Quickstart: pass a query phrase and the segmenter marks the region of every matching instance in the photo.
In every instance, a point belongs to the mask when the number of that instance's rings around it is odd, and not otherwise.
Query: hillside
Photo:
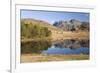
[[[57,24],[56,26],[47,22],[40,20],[32,19],[29,18],[25,19],[21,19],[21,36],[22,40],[25,39],[23,40],[27,39],[30,40],[28,39],[32,40],[30,39],[43,38],[45,39],[49,37],[54,41],[57,40],[72,39],[77,39],[75,38],[82,39],[88,39],[89,37],[89,32],[79,31],[75,32],[63,30],[61,26],[60,28]]]
[[[39,20],[28,18],[24,19],[21,19],[21,22],[27,24],[38,25],[44,27],[48,27],[49,30],[62,31],[61,29],[54,26],[51,26],[53,25],[47,22],[42,20]]]

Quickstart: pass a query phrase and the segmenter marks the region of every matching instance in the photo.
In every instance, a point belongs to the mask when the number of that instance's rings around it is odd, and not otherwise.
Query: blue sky
[[[42,11],[28,10],[21,10],[21,18],[31,18],[41,20],[43,20],[52,24],[53,23],[56,21],[62,20],[66,20],[75,19],[82,21],[89,22],[89,13],[85,13],[73,12],[62,12],[58,11],[60,12],[48,11]]]

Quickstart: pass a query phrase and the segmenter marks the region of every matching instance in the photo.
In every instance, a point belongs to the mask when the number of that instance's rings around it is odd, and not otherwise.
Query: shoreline
[[[27,55],[21,55],[21,63],[29,63],[33,62],[31,63],[38,62],[44,62],[57,61],[68,61],[81,60],[89,60],[89,55],[81,54],[77,54],[63,55],[39,55],[35,54],[31,55],[29,54],[25,54]]]
[[[49,41],[54,41],[63,40],[72,39],[81,40],[85,40],[89,39],[89,32],[64,32],[64,34],[59,33],[57,34],[52,34],[51,37],[47,37],[39,38],[27,38],[21,39],[21,42],[25,42],[38,41],[46,40]]]

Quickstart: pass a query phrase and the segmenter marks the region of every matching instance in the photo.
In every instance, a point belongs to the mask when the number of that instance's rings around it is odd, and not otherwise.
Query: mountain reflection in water
[[[21,53],[24,54],[47,54],[45,55],[50,54],[54,54],[52,55],[57,54],[55,55],[60,54],[89,54],[89,49],[90,51],[89,46],[89,40],[74,40],[70,39],[72,40],[69,39],[68,40],[54,41],[54,42],[43,40],[45,41],[33,41],[29,42],[21,43]]]

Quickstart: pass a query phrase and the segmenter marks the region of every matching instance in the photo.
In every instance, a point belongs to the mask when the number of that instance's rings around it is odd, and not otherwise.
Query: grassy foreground
[[[61,61],[74,60],[88,60],[89,59],[89,55],[85,55],[81,54],[77,55],[76,54],[70,55],[38,55],[35,54],[31,55],[21,55],[21,63],[25,63],[38,62],[42,62],[55,61]]]

